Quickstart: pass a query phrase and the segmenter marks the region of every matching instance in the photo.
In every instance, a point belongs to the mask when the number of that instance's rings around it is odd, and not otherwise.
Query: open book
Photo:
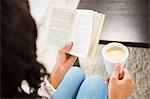
[[[85,58],[95,58],[97,52],[99,40],[105,17],[105,15],[97,12],[95,12],[92,10],[73,9],[62,7],[58,7],[60,6],[53,5],[51,8],[49,13],[50,13],[48,18],[46,22],[48,28],[46,30],[46,37],[45,42],[47,46],[56,48],[56,50],[63,48],[68,41],[72,41],[73,43],[73,47],[69,53],[70,54],[80,57]]]

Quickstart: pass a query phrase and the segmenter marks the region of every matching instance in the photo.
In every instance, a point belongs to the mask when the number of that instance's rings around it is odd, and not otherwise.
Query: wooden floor
[[[148,1],[150,0],[81,0],[78,8],[83,8],[95,10],[101,13],[107,14],[106,15],[106,19],[102,33],[101,37],[101,41],[102,40],[120,41],[131,42],[150,43],[149,38],[150,40],[150,33],[148,30],[148,22],[150,18],[148,15]]]

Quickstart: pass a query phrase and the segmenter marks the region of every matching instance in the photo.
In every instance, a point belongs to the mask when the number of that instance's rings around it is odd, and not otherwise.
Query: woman
[[[2,25],[1,26],[2,30],[1,34],[2,38],[1,67],[1,98],[40,98],[66,99],[97,99],[101,98],[106,99],[106,98],[113,99],[125,99],[132,92],[134,84],[130,75],[126,69],[124,69],[124,76],[122,80],[119,80],[118,77],[120,69],[120,66],[117,66],[113,74],[110,79],[108,86],[109,91],[107,90],[107,86],[104,81],[102,77],[98,75],[89,77],[90,78],[85,78],[85,76],[81,69],[77,67],[71,68],[71,67],[76,59],[76,56],[69,56],[65,53],[69,52],[73,45],[73,42],[68,43],[64,48],[60,50],[57,57],[57,61],[53,70],[49,77],[44,67],[36,61],[36,48],[35,41],[37,36],[37,32],[35,23],[30,14],[29,10],[28,1],[26,0],[2,0],[2,8],[1,10],[2,14],[1,21]],[[22,87],[22,83],[24,80],[27,82],[30,88],[29,92],[26,92]]]

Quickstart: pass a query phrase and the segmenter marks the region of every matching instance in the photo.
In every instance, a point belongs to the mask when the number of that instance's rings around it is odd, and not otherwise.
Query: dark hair
[[[30,14],[29,10],[28,1],[26,0],[2,0],[1,5],[1,45],[1,73],[1,97],[10,98],[15,97],[19,98],[24,97],[37,97],[37,90],[41,81],[40,78],[44,76],[46,72],[45,68],[40,64],[36,61],[36,47],[35,43],[37,35],[37,32],[35,23],[33,19]],[[23,90],[18,92],[18,88],[20,88],[22,79],[23,80],[27,80],[28,83],[31,88],[34,88],[34,92],[30,95],[26,94]],[[40,72],[41,69],[45,70],[43,71],[45,72]]]

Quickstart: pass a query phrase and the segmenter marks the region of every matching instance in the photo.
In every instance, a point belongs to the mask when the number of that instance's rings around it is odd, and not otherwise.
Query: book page
[[[73,31],[71,38],[71,41],[73,41],[73,47],[71,51],[70,50],[70,54],[76,55],[83,58],[87,58],[89,48],[90,44],[90,40],[92,31],[93,17],[93,10],[78,10],[76,14],[76,19]]]
[[[51,9],[51,14],[49,18],[48,19],[49,23],[48,27],[49,25],[48,30],[47,37],[46,41],[47,45],[55,47],[59,49],[65,46],[66,42],[70,40],[70,36],[72,35],[71,32],[72,34],[73,27],[76,11],[76,10],[64,8],[59,7],[55,6],[54,5]]]
[[[94,44],[96,36],[97,36],[99,25],[100,21],[100,17],[98,13],[96,12],[94,12],[93,23],[92,29],[92,33],[90,45],[91,46],[89,52],[88,53],[88,57],[91,58],[91,57],[93,53],[92,53],[94,49],[94,45],[96,44]]]
[[[89,54],[89,58],[94,59],[96,56],[98,48],[99,41],[101,33],[105,18],[105,15],[103,14],[97,13],[96,12],[94,16],[93,29],[93,34],[91,43],[91,47],[89,48],[91,48]]]

